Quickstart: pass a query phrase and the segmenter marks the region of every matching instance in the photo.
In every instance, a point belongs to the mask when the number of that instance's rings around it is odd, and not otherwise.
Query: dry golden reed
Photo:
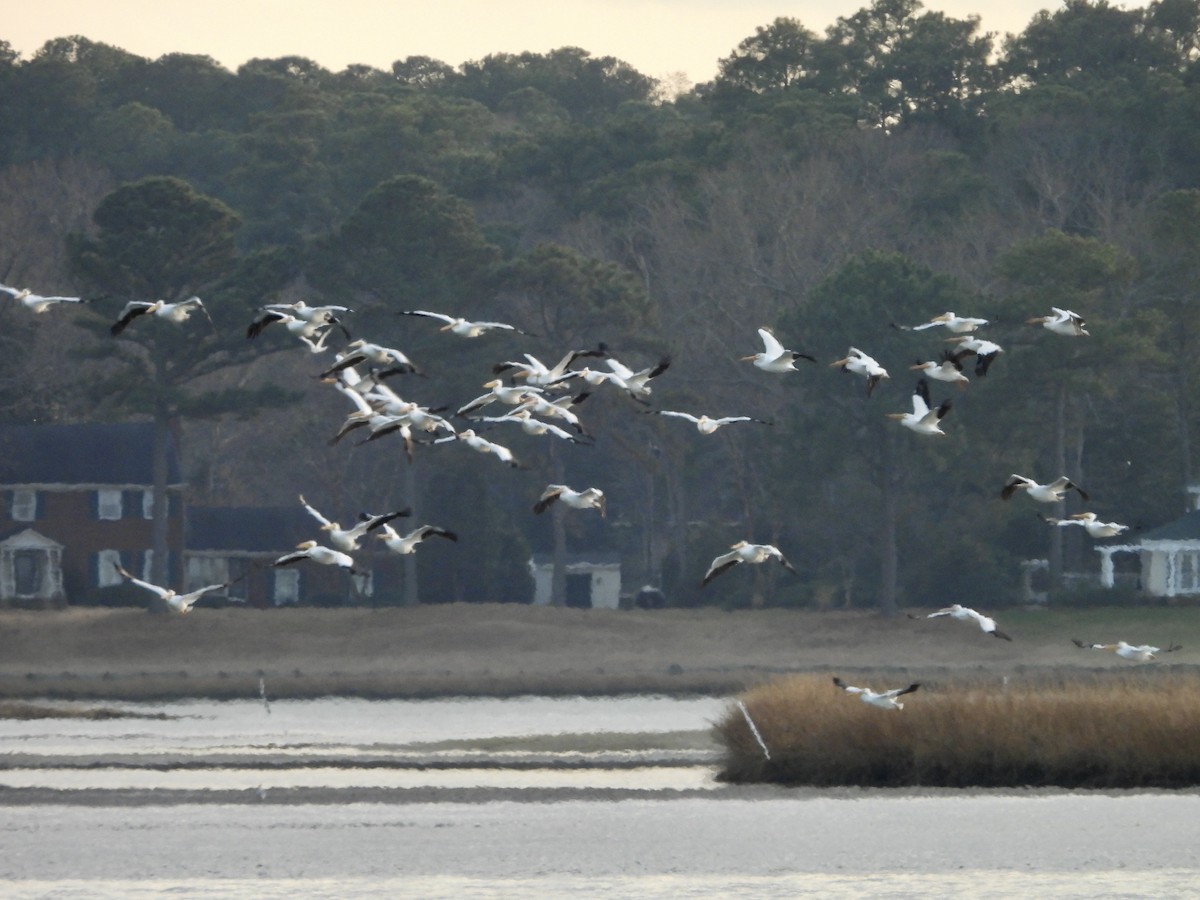
[[[1200,674],[1142,670],[1136,672],[1083,674],[1014,680],[967,678],[923,684],[921,690],[903,697],[904,710],[884,710],[870,706],[833,685],[830,676],[806,675],[781,679],[746,692],[741,698],[768,748],[768,759],[739,709],[733,706],[715,727],[726,752],[721,779],[727,782],[825,786],[1047,786],[1109,788],[1182,787],[1200,784]],[[844,680],[882,690],[908,685],[909,680],[892,676],[885,685],[877,677]]]

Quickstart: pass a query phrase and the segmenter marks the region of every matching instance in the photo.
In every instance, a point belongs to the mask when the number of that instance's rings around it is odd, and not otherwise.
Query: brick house
[[[136,574],[148,575],[152,555],[153,531],[152,423],[93,424],[69,425],[0,425],[0,605],[15,603],[50,605],[94,601],[97,590],[121,583],[113,565],[115,561]],[[184,487],[174,446],[169,448],[167,500],[169,557],[167,567],[173,582],[179,578],[182,566]]]

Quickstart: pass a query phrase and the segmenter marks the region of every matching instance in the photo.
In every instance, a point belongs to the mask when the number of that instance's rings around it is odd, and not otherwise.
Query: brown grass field
[[[178,697],[256,697],[261,672],[272,698],[350,695],[382,698],[451,695],[683,693],[734,694],[793,673],[839,674],[852,682],[871,675],[898,684],[962,676],[984,681],[1015,680],[1064,671],[1188,670],[1200,659],[1200,607],[1146,607],[1004,611],[996,615],[1012,643],[985,636],[972,625],[943,619],[884,618],[870,612],[670,610],[654,611],[587,611],[514,605],[457,604],[381,609],[196,610],[188,616],[155,615],[139,610],[0,611],[0,698],[152,699]],[[1074,639],[1184,646],[1150,664],[1130,663],[1103,652],[1079,650],[1070,643]]]

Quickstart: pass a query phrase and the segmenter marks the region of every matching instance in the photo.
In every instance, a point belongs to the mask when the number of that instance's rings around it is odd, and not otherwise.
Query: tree
[[[227,303],[214,303],[214,293],[207,296],[216,321],[237,336],[255,298],[239,303],[236,289],[237,257],[234,239],[241,218],[224,204],[200,194],[182,180],[160,177],[124,185],[105,197],[92,215],[96,233],[73,235],[68,246],[72,267],[85,284],[120,299],[182,299],[194,293],[213,291]],[[172,432],[177,432],[180,417],[194,411],[211,415],[252,406],[255,401],[279,402],[279,392],[235,390],[204,394],[202,379],[224,367],[244,362],[246,352],[235,340],[224,339],[199,315],[179,328],[151,321],[134,323],[119,339],[101,338],[112,342],[105,356],[115,356],[122,364],[120,371],[96,377],[88,389],[98,405],[129,414],[149,414],[155,424],[152,582],[167,583],[166,489],[168,448]]]

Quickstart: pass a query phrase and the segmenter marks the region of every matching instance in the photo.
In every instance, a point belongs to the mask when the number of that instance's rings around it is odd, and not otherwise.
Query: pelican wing
[[[302,495],[299,496],[300,501],[309,514],[313,516],[322,526],[330,526],[334,524],[326,518],[318,511],[307,503]]]
[[[173,592],[135,577],[120,566],[114,563],[114,566],[120,575],[129,582],[153,593],[161,599],[166,599]]]
[[[718,576],[726,571],[742,562],[742,558],[736,550],[716,557],[712,562],[709,569],[702,580],[701,586],[706,585]]]
[[[787,352],[781,343],[768,328],[759,328],[758,333],[764,344],[764,355],[774,360]]]
[[[398,313],[402,315],[411,315],[435,318],[445,322],[451,324],[458,320],[453,317],[439,313],[420,310],[408,310]]]

